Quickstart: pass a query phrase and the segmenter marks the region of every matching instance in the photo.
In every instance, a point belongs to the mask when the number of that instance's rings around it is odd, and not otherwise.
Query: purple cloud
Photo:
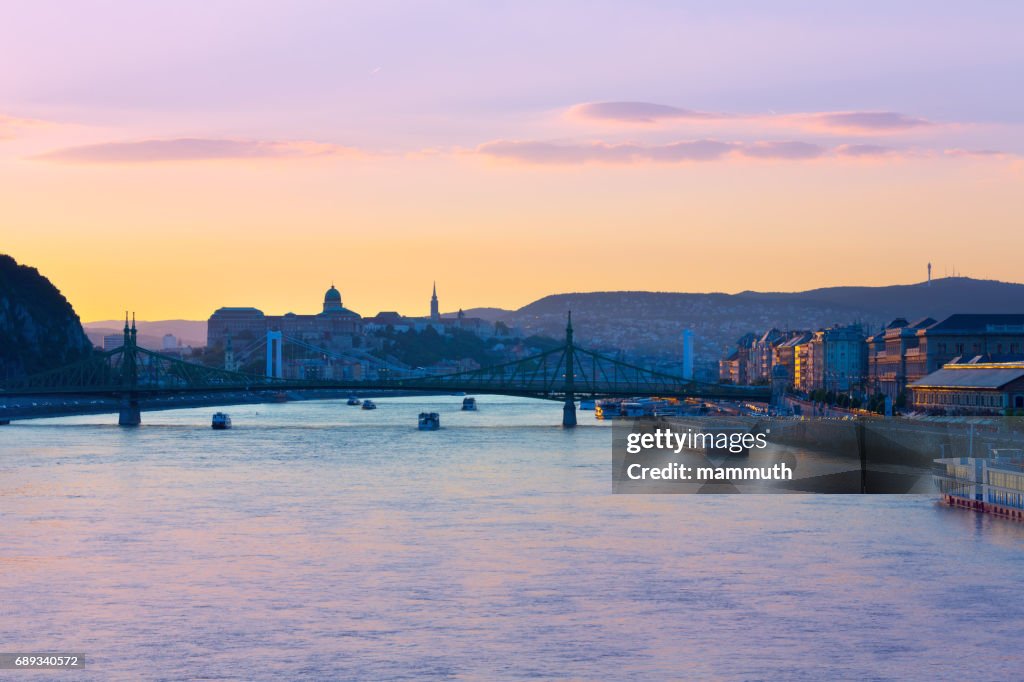
[[[851,131],[872,132],[900,131],[934,125],[929,121],[895,112],[836,112],[812,114],[813,119],[824,127]]]
[[[856,157],[860,158],[882,156],[894,153],[896,151],[894,148],[880,145],[868,144],[844,144],[835,149],[836,154],[840,156]]]
[[[533,164],[580,164],[585,163],[630,164],[647,162],[664,163],[677,163],[722,160],[731,155],[768,160],[802,160],[818,158],[828,153],[827,149],[815,144],[796,141],[765,141],[749,143],[732,142],[705,139],[653,145],[630,143],[615,144],[603,142],[573,143],[560,143],[540,141],[511,141],[501,140],[483,144],[476,149],[476,153],[495,158]]]
[[[801,128],[813,128],[854,133],[879,133],[905,131],[935,125],[928,120],[896,112],[870,111],[810,112],[811,113],[752,115],[704,112],[655,103],[630,101],[610,101],[578,104],[569,109],[570,116],[588,120],[635,124],[668,121],[717,121],[730,120],[754,123],[772,123]]]
[[[34,158],[56,162],[105,164],[244,159],[296,158],[354,153],[351,149],[335,145],[305,142],[188,138],[105,143],[64,148],[43,154]]]
[[[1000,157],[1009,156],[1009,153],[998,150],[987,149],[973,150],[956,148],[944,150],[944,154],[948,156],[965,157]]]
[[[741,145],[740,150],[744,156],[762,159],[785,159],[794,160],[811,159],[819,157],[825,153],[825,149],[815,144],[796,141],[766,141]]]
[[[621,101],[578,104],[571,108],[570,113],[581,118],[596,120],[632,123],[653,123],[658,121],[679,119],[702,120],[723,118],[718,114],[696,111],[671,106],[644,102]]]
[[[660,145],[612,144],[602,142],[588,143],[557,143],[537,141],[511,141],[499,140],[481,145],[476,149],[477,153],[496,158],[535,164],[564,164],[597,163],[626,164],[651,161],[670,163],[690,161],[708,161],[720,159],[736,146],[730,143],[711,140],[684,141]]]

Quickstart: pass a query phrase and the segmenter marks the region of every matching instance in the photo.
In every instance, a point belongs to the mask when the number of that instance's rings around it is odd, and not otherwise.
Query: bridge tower
[[[121,376],[122,391],[120,396],[119,421],[119,426],[137,426],[141,424],[141,413],[138,396],[138,372],[136,347],[137,341],[137,331],[133,314],[130,328],[128,321],[128,314],[126,310],[122,353]]]
[[[235,359],[234,354],[231,334],[228,334],[227,337],[224,358],[224,369],[228,371],[237,371],[238,367],[238,364]]]
[[[566,335],[565,360],[564,387],[565,400],[563,408],[563,427],[570,428],[577,426],[574,385],[575,369],[573,331],[571,321],[571,311],[569,311],[567,320]]]
[[[283,336],[281,331],[272,331],[268,330],[266,337],[266,376],[272,378],[283,378],[283,373],[282,352]]]

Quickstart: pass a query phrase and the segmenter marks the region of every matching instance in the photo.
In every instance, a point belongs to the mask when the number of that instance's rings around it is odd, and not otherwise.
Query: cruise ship
[[[954,507],[974,510],[1024,522],[1024,449],[993,449],[989,458],[961,457],[936,459],[935,479],[944,503]]]

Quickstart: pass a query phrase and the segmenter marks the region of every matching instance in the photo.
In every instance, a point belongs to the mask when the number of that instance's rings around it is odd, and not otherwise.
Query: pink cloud
[[[737,158],[772,160],[809,160],[827,155],[831,151],[816,144],[797,141],[763,141],[748,143],[704,139],[647,145],[632,143],[520,141],[501,140],[485,143],[476,148],[475,153],[491,158],[538,165],[579,164],[591,163],[621,165],[648,163],[663,163],[706,162]]]
[[[869,144],[844,144],[835,148],[835,153],[840,156],[861,158],[876,157],[891,155],[898,151],[894,148],[881,145]]]
[[[479,145],[475,153],[493,158],[533,164],[576,164],[587,163],[628,164],[644,162],[660,162],[709,161],[719,159],[734,149],[734,144],[710,140],[685,141],[659,145],[642,145],[630,143],[612,144],[603,142],[583,143],[558,143],[539,141],[515,141],[499,140]]]
[[[594,122],[630,124],[685,123],[722,124],[732,122],[755,126],[784,127],[836,133],[859,134],[883,134],[908,131],[930,127],[936,124],[925,119],[897,112],[885,111],[849,111],[815,112],[784,114],[749,114],[713,113],[648,102],[630,101],[608,101],[578,104],[569,108],[568,115],[570,119]]]
[[[805,115],[812,125],[836,131],[858,133],[879,133],[898,132],[932,126],[933,123],[924,119],[894,112],[849,111],[847,112],[830,112],[809,114]]]
[[[571,107],[568,113],[573,118],[624,123],[654,123],[667,120],[707,120],[723,118],[723,115],[686,109],[665,105],[645,102],[627,101],[611,101],[579,104]]]
[[[603,141],[569,142],[496,140],[478,146],[472,153],[487,158],[531,165],[572,165],[595,164],[611,165],[678,164],[690,162],[764,161],[797,162],[822,159],[845,160],[885,160],[920,159],[941,156],[992,158],[1015,158],[1012,154],[991,150],[899,148],[874,144],[849,143],[830,146],[795,140],[742,142],[701,139],[660,144],[612,143]]]
[[[103,143],[65,148],[39,155],[36,159],[68,163],[103,164],[141,163],[238,159],[276,159],[347,155],[358,154],[355,150],[337,145],[300,141],[274,141],[196,138],[177,138],[128,142]]]
[[[742,145],[738,148],[744,156],[763,159],[787,159],[791,160],[812,159],[822,156],[826,151],[823,147],[810,143],[795,141],[770,141],[766,142],[756,142]]]
[[[0,115],[0,140],[11,139],[17,136],[18,132],[28,128],[43,126],[48,124],[48,122],[36,119],[29,119]]]
[[[970,157],[993,158],[1009,158],[1015,155],[1003,151],[988,149],[974,150],[956,148],[952,149],[946,149],[943,153],[948,156],[957,157]]]

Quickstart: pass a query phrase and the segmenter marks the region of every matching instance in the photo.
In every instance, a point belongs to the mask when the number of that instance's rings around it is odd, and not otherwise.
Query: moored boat
[[[363,402],[359,398],[352,394],[347,401],[347,405],[352,406],[359,406]]]
[[[362,410],[371,410],[376,409],[376,404],[372,400],[368,399],[362,402]]]

